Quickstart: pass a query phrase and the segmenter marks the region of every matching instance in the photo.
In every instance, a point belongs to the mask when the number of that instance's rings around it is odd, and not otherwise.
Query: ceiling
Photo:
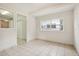
[[[18,11],[25,12],[32,12],[44,7],[52,5],[55,5],[51,3],[0,3],[0,6],[4,6]]]
[[[27,14],[28,13],[36,13],[34,14],[39,16],[42,15],[49,13],[59,12],[63,10],[72,8],[73,4],[69,4],[65,3],[66,4],[62,3],[0,3],[0,7],[8,8],[9,10],[9,8],[15,10],[15,11]],[[63,9],[63,7],[64,7],[64,8]]]
[[[75,6],[75,4],[58,4],[60,5],[50,6],[47,8],[42,9],[38,11],[31,13],[35,16],[41,16],[51,14],[59,13],[71,10],[73,10]]]

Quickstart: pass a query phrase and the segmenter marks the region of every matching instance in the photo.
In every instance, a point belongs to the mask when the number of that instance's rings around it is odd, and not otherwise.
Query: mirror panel
[[[14,14],[6,10],[0,9],[0,28],[13,28],[14,26],[13,15]]]

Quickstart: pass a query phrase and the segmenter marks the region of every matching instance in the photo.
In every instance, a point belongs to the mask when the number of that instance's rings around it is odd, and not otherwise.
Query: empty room
[[[79,21],[79,4],[77,3],[0,3],[0,56],[78,56],[79,54],[79,27],[78,29]]]

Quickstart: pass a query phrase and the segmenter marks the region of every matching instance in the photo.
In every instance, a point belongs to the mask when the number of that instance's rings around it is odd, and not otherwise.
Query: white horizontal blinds
[[[50,29],[50,22],[52,21],[48,20],[44,20],[46,21],[42,21],[41,24],[41,28],[42,30],[46,30]]]
[[[63,20],[60,20],[61,29],[59,30],[63,30]]]
[[[60,23],[61,25],[60,20],[61,19],[53,19],[51,25],[51,29],[54,30],[60,30],[61,26]]]
[[[41,29],[44,30],[49,30],[50,31],[56,30],[60,31],[58,30],[63,30],[63,25],[62,20],[58,19],[54,19],[50,20],[46,20],[41,22]]]

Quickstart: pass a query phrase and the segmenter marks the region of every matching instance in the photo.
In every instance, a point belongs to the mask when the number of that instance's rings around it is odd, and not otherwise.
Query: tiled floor
[[[31,41],[24,45],[16,47],[11,48],[0,52],[0,55],[3,56],[77,56],[76,50],[71,46],[61,44],[57,43],[50,42],[41,40],[34,40],[32,41]]]

